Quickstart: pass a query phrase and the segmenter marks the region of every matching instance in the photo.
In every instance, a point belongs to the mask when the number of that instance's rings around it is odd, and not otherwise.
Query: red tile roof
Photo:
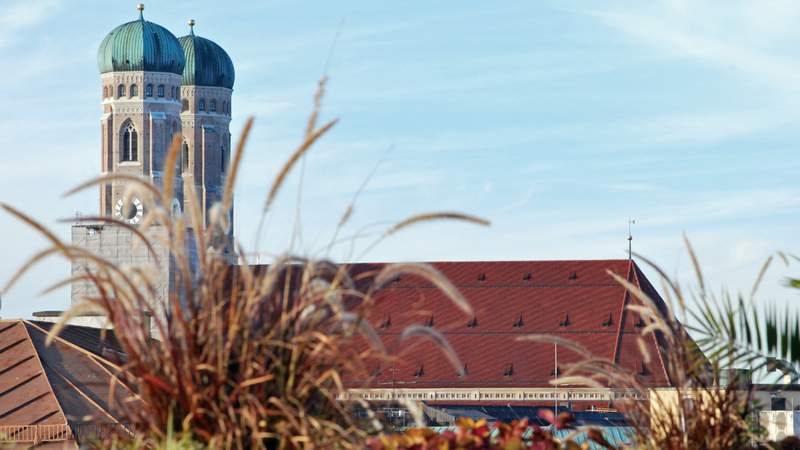
[[[111,428],[124,429],[120,421],[124,418],[123,407],[132,407],[138,400],[126,386],[118,383],[114,391],[114,400],[110,401],[110,385],[115,369],[113,363],[59,337],[46,346],[47,330],[35,322],[14,320],[0,322],[0,430],[13,442],[27,442],[34,438],[53,441],[52,445],[59,447],[65,445],[75,448],[75,440],[106,432]]]
[[[0,321],[0,426],[36,425],[41,424],[66,424],[67,420],[50,385],[35,347],[32,342],[27,329],[22,321]]]
[[[393,282],[377,295],[375,305],[368,318],[397,362],[375,368],[379,374],[373,387],[435,388],[444,387],[550,387],[549,382],[554,376],[557,349],[551,344],[516,341],[517,337],[534,333],[550,334],[571,340],[585,347],[594,355],[608,358],[637,373],[646,386],[669,386],[669,378],[655,337],[651,335],[644,340],[652,360],[646,365],[636,342],[642,324],[638,315],[625,309],[626,304],[639,302],[606,272],[610,270],[645,290],[658,302],[664,303],[636,265],[630,260],[437,262],[431,264],[451,281],[470,302],[476,314],[469,318],[430,283],[412,276],[403,277]],[[412,338],[400,344],[399,336],[411,324],[427,325],[431,324],[445,335],[466,367],[467,375],[461,377],[433,344],[421,338]],[[368,279],[379,271],[385,264],[355,264],[350,268],[352,276]],[[559,367],[579,357],[562,348],[557,355]]]

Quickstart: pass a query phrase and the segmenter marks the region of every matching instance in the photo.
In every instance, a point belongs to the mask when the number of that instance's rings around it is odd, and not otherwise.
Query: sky
[[[743,1],[736,0],[572,1],[440,1],[375,2],[371,1],[146,1],[145,18],[184,36],[188,18],[197,20],[196,33],[217,42],[231,55],[236,69],[231,130],[236,142],[246,117],[256,117],[236,191],[236,237],[262,262],[284,251],[345,261],[526,260],[627,258],[628,221],[635,218],[633,248],[685,283],[692,284],[692,266],[682,241],[685,234],[693,243],[710,287],[748,293],[763,261],[777,251],[800,253],[800,161],[797,144],[800,127],[800,3],[791,0]],[[65,198],[62,193],[100,172],[100,86],[96,49],[109,30],[138,16],[134,1],[3,0],[0,13],[0,200],[24,210],[68,241],[70,217],[98,212],[96,190]],[[269,215],[259,250],[254,248],[255,230],[267,190],[279,169],[300,142],[318,81],[325,72],[329,76],[321,120],[340,119],[291,175]],[[68,289],[41,296],[42,289],[69,275],[69,264],[54,258],[38,266],[2,297],[2,317],[30,317],[33,311],[66,309],[69,305]],[[0,212],[0,284],[46,243],[33,230]],[[490,228],[452,222],[422,224],[370,245],[390,225],[415,213],[456,210],[490,219]],[[784,279],[800,270],[775,263],[764,280],[759,301],[793,304],[800,295],[784,287]],[[329,248],[338,221],[366,180],[339,243]]]

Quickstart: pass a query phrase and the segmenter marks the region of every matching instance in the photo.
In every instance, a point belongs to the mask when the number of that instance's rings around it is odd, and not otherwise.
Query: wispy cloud
[[[11,0],[10,3],[5,3],[0,10],[0,48],[11,45],[17,38],[19,33],[36,26],[40,24],[50,17],[57,13],[63,2],[59,0]]]
[[[796,93],[800,87],[800,65],[793,54],[785,54],[776,49],[764,45],[763,35],[779,35],[788,32],[780,24],[788,25],[784,19],[787,15],[796,17],[800,12],[800,5],[793,1],[793,6],[783,2],[768,2],[755,5],[748,2],[726,2],[724,6],[716,2],[697,1],[690,4],[680,1],[643,2],[641,7],[627,8],[625,12],[614,10],[593,10],[586,13],[609,26],[629,35],[641,43],[680,57],[690,58],[703,63],[714,65],[725,71],[734,70],[781,90]],[[764,27],[768,20],[777,25],[772,28]]]
[[[689,200],[682,196],[671,200],[664,200],[645,208],[640,205],[631,205],[632,211],[640,225],[655,228],[669,228],[677,226],[685,230],[700,227],[706,227],[716,222],[743,220],[754,220],[800,210],[800,190],[788,188],[756,189],[725,192],[710,192],[698,194],[696,198]],[[595,236],[620,230],[623,222],[616,218],[594,218],[590,221],[583,219],[574,223],[556,218],[560,222],[558,227],[553,230],[553,235],[561,237]],[[632,213],[629,208],[626,213]]]
[[[738,111],[720,111],[700,112],[690,111],[656,116],[632,121],[621,127],[624,131],[638,137],[638,142],[645,142],[649,144],[682,143],[701,143],[728,140],[783,126],[797,119],[797,113],[786,108],[774,107],[770,109]]]

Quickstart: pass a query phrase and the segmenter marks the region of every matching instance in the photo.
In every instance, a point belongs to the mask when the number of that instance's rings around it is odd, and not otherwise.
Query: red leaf
[[[142,377],[146,382],[159,389],[165,392],[170,394],[174,394],[174,390],[167,384],[162,380],[154,375],[148,374],[144,374]]]
[[[554,414],[552,410],[546,409],[542,409],[537,412],[538,417],[544,420],[550,424],[551,424],[555,423],[556,419]]]
[[[555,422],[557,430],[568,429],[574,428],[573,424],[575,421],[575,417],[571,413],[567,412],[561,412]]]

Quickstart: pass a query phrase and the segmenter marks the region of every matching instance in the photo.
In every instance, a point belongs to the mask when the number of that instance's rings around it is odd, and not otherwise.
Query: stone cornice
[[[339,398],[344,400],[359,398],[369,401],[393,401],[405,399],[423,401],[461,401],[494,403],[499,401],[506,402],[515,402],[564,401],[580,401],[603,402],[626,399],[645,400],[643,394],[630,389],[592,388],[567,387],[561,388],[490,388],[435,388],[428,389],[406,388],[395,388],[349,389],[346,394],[340,394]]]

